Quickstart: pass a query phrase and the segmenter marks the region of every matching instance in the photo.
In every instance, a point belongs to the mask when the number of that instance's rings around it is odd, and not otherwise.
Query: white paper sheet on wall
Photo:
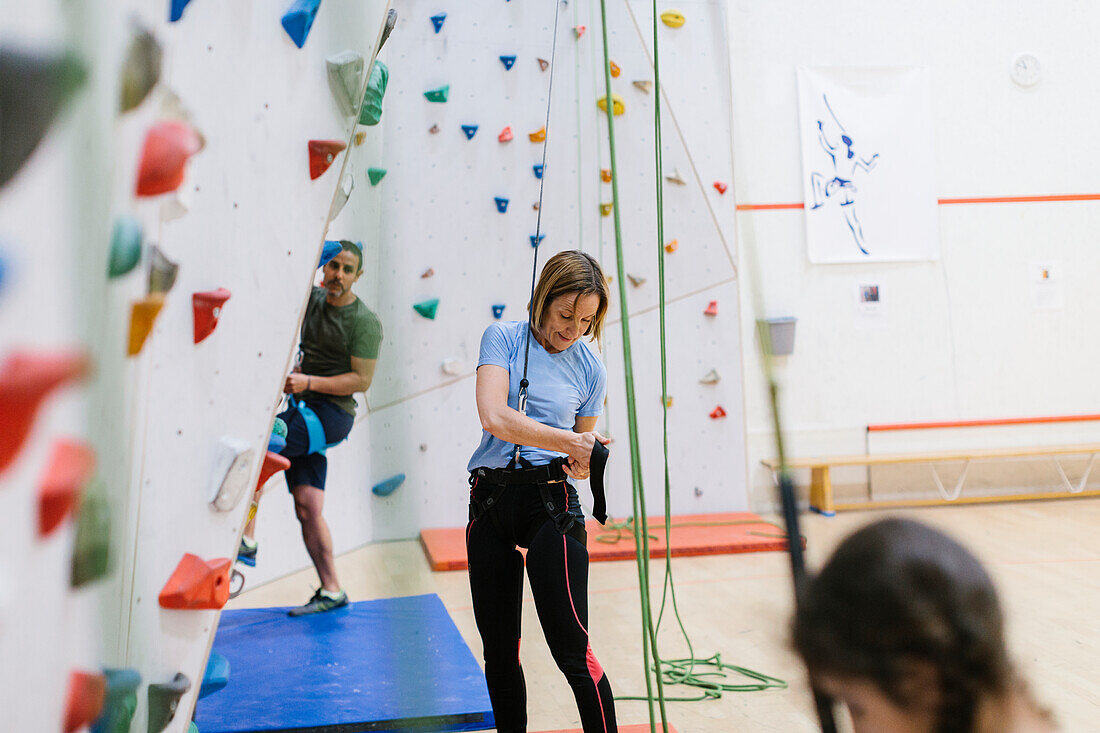
[[[1029,265],[1029,278],[1031,289],[1033,308],[1037,310],[1047,310],[1058,309],[1064,307],[1061,262],[1055,261],[1046,262],[1034,262]]]
[[[797,70],[808,256],[812,263],[935,260],[939,255],[931,110],[930,77],[927,67],[815,69],[800,66]]]

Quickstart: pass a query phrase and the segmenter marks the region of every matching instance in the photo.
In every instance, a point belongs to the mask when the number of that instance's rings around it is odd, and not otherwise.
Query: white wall
[[[1092,238],[1100,212],[1097,202],[951,205],[939,206],[941,261],[928,263],[809,266],[805,253],[803,214],[799,209],[750,213],[761,267],[764,314],[744,313],[746,327],[756,315],[798,317],[795,353],[778,364],[791,455],[863,451],[866,424],[1095,412],[1100,390],[1090,370],[1100,353],[1088,333],[1100,315],[1088,278],[1100,263]],[[1038,6],[1025,2],[934,3],[915,6],[856,1],[819,5],[792,2],[756,3],[737,1],[729,6],[739,203],[784,203],[801,201],[795,66],[927,66],[931,67],[937,192],[941,198],[1096,193],[1100,145],[1092,129],[1100,94],[1091,77],[1097,63],[1086,32],[1100,16],[1100,7],[1070,1]],[[755,507],[767,507],[771,500],[770,479],[757,462],[774,452],[754,338],[743,328],[749,456]],[[1031,262],[1060,261],[1064,278],[1064,308],[1054,310],[1033,309],[1028,277]],[[1067,436],[1040,426],[1011,434],[955,433],[955,446],[983,440],[1008,445],[1064,441]],[[869,329],[856,317],[855,288],[861,281],[881,284],[885,318]],[[1043,78],[1033,89],[1018,88],[1009,78],[1010,61],[1019,52],[1035,53],[1043,67]],[[1096,440],[1097,426],[1077,425],[1070,439]],[[903,441],[912,450],[939,438],[911,433]]]

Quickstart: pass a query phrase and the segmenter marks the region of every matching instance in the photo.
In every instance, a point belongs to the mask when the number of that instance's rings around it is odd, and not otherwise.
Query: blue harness
[[[329,444],[326,437],[323,424],[315,412],[304,401],[297,398],[293,395],[288,395],[288,406],[296,410],[303,419],[307,430],[308,440],[308,454],[316,454],[325,455],[327,449],[338,445],[342,440]]]

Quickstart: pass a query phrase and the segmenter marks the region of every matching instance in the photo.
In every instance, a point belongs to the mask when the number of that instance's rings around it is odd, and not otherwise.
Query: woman
[[[583,521],[576,489],[567,479],[587,479],[594,445],[608,441],[593,430],[604,405],[606,368],[580,337],[600,339],[608,302],[607,282],[596,260],[580,251],[564,251],[547,261],[529,306],[530,321],[496,322],[488,327],[482,337],[476,384],[476,399],[483,430],[481,443],[469,461],[471,498],[466,544],[475,620],[483,641],[486,679],[499,733],[526,732],[526,691],[519,655],[524,558],[515,547],[527,547],[526,566],[538,616],[554,659],[573,690],[585,733],[614,733],[616,729],[611,687],[589,645],[587,610],[588,557]],[[525,414],[517,408],[526,357],[529,388]]]
[[[807,664],[815,687],[847,705],[856,733],[1036,733],[1056,730],[1048,715],[1037,706],[1010,663],[1005,646],[1002,615],[994,586],[981,564],[959,544],[937,530],[910,520],[888,519],[866,526],[843,541],[818,575],[809,579],[793,624],[794,645]]]

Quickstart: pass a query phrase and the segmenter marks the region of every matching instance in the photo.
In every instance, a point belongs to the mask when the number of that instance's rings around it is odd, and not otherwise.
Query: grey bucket
[[[790,355],[793,351],[795,334],[796,318],[792,317],[782,317],[765,319],[768,326],[773,355],[780,356]]]

